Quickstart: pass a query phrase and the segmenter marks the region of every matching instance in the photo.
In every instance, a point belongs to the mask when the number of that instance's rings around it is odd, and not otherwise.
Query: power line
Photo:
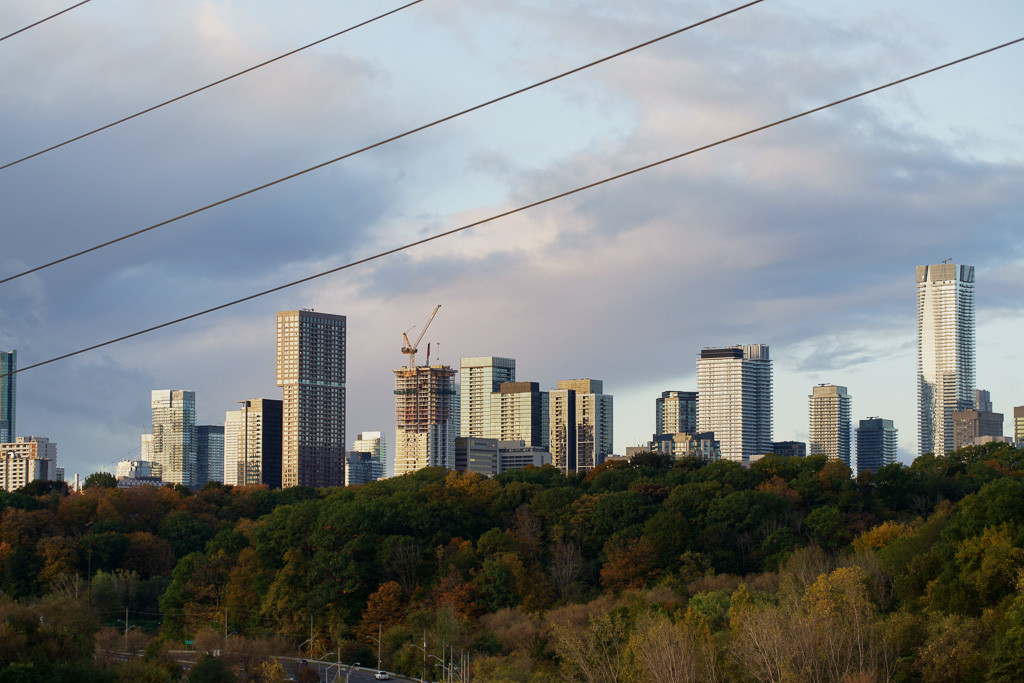
[[[13,32],[2,37],[0,37],[0,42],[12,37],[50,20],[91,1],[92,0],[82,0],[82,1],[56,13]]]
[[[396,13],[424,1],[414,0],[413,1],[326,37],[313,42],[203,86],[95,129],[0,166],[0,170],[3,170],[113,127],[139,117],[173,103],[181,100],[288,57]]]
[[[27,270],[0,280],[1,284],[73,259],[214,208],[298,177],[362,153],[414,134],[550,83],[708,23],[760,3],[765,0],[754,0],[743,5],[647,41],[501,96],[471,107],[318,164],[182,214]]]
[[[717,147],[831,108],[982,56],[1024,41],[1023,37],[999,45],[840,99],[710,143],[554,195],[445,231],[382,252],[223,304],[37,363],[16,370],[8,375],[14,374],[62,360],[184,322],[329,275],[398,253],[515,214],[651,169],[712,148]]]

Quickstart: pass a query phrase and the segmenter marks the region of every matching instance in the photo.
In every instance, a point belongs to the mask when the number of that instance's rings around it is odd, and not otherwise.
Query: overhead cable
[[[831,102],[716,141],[566,191],[451,229],[327,270],[210,308],[160,324],[21,368],[10,374],[14,374],[62,360],[184,322],[329,275],[398,253],[505,217],[601,186],[700,152],[726,144],[837,106],[976,58],[1019,43],[1024,42],[1024,36],[1002,44]]]
[[[558,80],[700,26],[760,3],[765,0],[754,0],[743,5],[599,59],[490,100],[409,130],[326,161],[182,214],[49,262],[1,279],[0,284],[37,272],[167,225],[277,185],[354,156],[406,137]]]
[[[22,28],[4,36],[0,37],[0,42],[19,34],[41,24],[57,17],[67,12],[91,1],[92,0],[83,0],[76,4]]]
[[[118,125],[152,112],[163,107],[209,89],[273,63],[367,25],[424,1],[425,0],[413,0],[413,1],[384,13],[308,44],[290,51],[188,92],[120,119],[18,159],[0,165],[0,171],[85,138]]]

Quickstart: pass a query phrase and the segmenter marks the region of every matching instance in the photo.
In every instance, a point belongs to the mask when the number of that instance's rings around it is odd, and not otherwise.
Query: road
[[[318,671],[319,679],[324,683],[374,683],[376,669],[359,666],[350,668],[344,664],[340,667],[334,662],[309,660],[308,664]],[[187,671],[197,660],[199,653],[189,650],[173,650],[170,654],[172,659],[179,664]],[[288,656],[276,656],[274,657],[294,680],[299,668],[299,658]],[[391,681],[406,682],[418,681],[418,679],[409,679],[391,672]]]
[[[310,660],[309,665],[317,669],[321,681],[328,683],[372,683],[376,680],[374,676],[376,669],[361,667],[350,667],[344,664],[339,667],[336,663]],[[284,666],[289,675],[295,676],[299,667],[299,659],[288,657],[277,657],[276,659]],[[400,682],[411,681],[419,679],[410,679],[391,673],[391,680]]]

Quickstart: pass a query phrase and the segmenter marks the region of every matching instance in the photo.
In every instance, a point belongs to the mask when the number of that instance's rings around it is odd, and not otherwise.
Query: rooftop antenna
[[[953,258],[945,258],[947,259],[943,259],[942,262],[944,264],[951,263],[949,262],[953,261]]]

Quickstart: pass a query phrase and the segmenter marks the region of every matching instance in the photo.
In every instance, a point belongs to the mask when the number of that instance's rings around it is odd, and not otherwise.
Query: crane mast
[[[418,350],[418,346],[435,316],[441,305],[439,304],[434,308],[422,330],[414,343],[410,344],[407,332],[402,333],[405,344],[400,351],[409,356],[408,365],[409,370],[416,368],[415,359],[415,355]]]

